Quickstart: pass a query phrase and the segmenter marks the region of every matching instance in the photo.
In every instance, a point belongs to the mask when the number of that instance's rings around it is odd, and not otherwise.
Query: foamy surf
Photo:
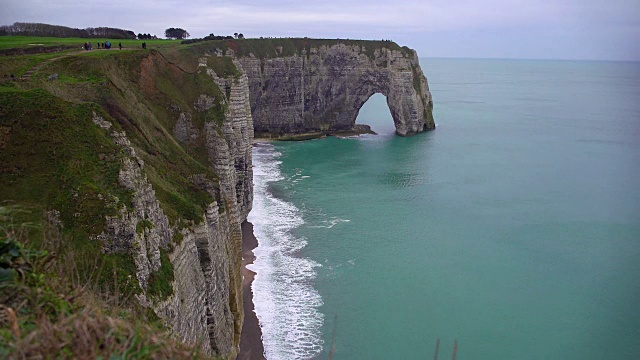
[[[328,220],[323,220],[320,222],[324,225],[313,225],[308,227],[311,228],[326,228],[330,229],[334,227],[336,225],[340,223],[344,223],[349,222],[351,221],[347,219],[336,218],[338,217],[334,217]]]
[[[266,356],[268,360],[289,359],[307,359],[317,356],[322,350],[321,328],[323,324],[323,315],[317,309],[323,304],[321,297],[311,284],[316,275],[315,268],[321,265],[309,259],[296,256],[296,252],[306,245],[305,239],[293,236],[291,231],[304,223],[299,210],[292,204],[273,196],[268,189],[269,183],[284,180],[280,168],[281,161],[278,160],[281,155],[272,144],[257,144],[253,151],[254,175],[254,195],[253,208],[247,219],[254,225],[254,233],[258,241],[258,246],[254,251],[256,259],[248,268],[257,273],[252,284],[252,289],[256,314],[260,324]]]

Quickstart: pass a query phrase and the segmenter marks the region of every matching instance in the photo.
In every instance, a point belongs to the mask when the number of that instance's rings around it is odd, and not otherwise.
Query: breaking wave
[[[257,144],[253,150],[254,174],[254,195],[253,208],[247,219],[254,225],[254,233],[258,241],[258,246],[254,251],[256,258],[253,264],[246,266],[251,270],[257,273],[252,284],[252,289],[256,314],[260,324],[266,356],[268,360],[289,359],[307,359],[317,356],[322,350],[321,328],[323,324],[323,314],[317,310],[323,304],[321,296],[311,285],[316,276],[315,268],[321,265],[311,260],[298,256],[297,252],[306,246],[307,242],[304,238],[293,236],[292,230],[304,224],[300,210],[290,203],[275,197],[269,191],[269,183],[284,180],[280,167],[280,155],[272,144]]]

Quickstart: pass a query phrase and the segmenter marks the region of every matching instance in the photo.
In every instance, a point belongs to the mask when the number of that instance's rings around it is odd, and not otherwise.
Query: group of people
[[[105,43],[98,42],[98,49],[102,48],[105,49],[111,49],[111,47],[112,45],[110,41],[103,42]],[[92,50],[93,48],[93,46],[91,42],[85,42],[83,46],[84,50]],[[123,43],[119,42],[118,46],[121,51],[122,48],[122,44]],[[147,47],[145,46],[144,46],[145,48]]]
[[[111,47],[111,42],[109,41],[104,42],[106,43],[98,43],[98,49],[102,48],[101,47],[101,45],[103,49],[110,49]],[[120,47],[121,49],[121,44]]]

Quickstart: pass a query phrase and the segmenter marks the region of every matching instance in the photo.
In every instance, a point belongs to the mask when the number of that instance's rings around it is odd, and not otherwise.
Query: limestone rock
[[[142,305],[153,308],[178,337],[189,343],[200,343],[204,352],[214,355],[233,358],[237,354],[243,320],[241,258],[242,235],[240,226],[250,212],[253,197],[251,148],[253,139],[253,129],[249,99],[249,87],[246,75],[231,79],[218,78],[205,62],[200,62],[204,71],[223,89],[229,89],[228,98],[220,99],[226,106],[225,119],[221,125],[211,121],[200,128],[196,127],[188,109],[170,106],[171,110],[182,111],[173,129],[175,137],[183,143],[191,143],[204,134],[210,165],[220,177],[217,181],[200,174],[191,175],[194,185],[210,193],[215,199],[207,208],[204,218],[199,224],[183,223],[180,229],[171,227],[152,186],[145,175],[144,164],[124,132],[112,130],[109,134],[128,156],[123,161],[119,177],[119,184],[133,193],[132,208],[121,206],[118,216],[108,217],[105,229],[98,237],[105,253],[125,253],[133,255],[137,270],[136,276],[144,293],[136,296]],[[161,267],[160,248],[169,249],[174,246],[168,257],[174,268],[173,294],[161,301],[146,295],[150,274]],[[209,111],[217,99],[204,94],[197,98],[191,111]],[[95,114],[92,119],[96,125],[108,132],[112,129],[112,123]],[[178,232],[180,240],[176,245],[173,235]],[[140,227],[141,222],[153,225]]]
[[[394,121],[397,134],[405,136],[436,128],[432,114],[433,104],[427,81],[420,67],[417,54],[413,50],[384,48],[376,49],[371,57],[358,45],[338,44],[331,46],[310,47],[309,54],[260,59],[249,57],[242,57],[238,59],[249,80],[251,109],[255,132],[275,134],[295,134],[313,132],[349,130],[353,128],[359,110],[371,95],[378,93],[385,95]]]
[[[192,121],[192,117],[190,113],[184,113],[183,111],[180,115],[176,124],[173,129],[174,135],[178,140],[184,143],[193,143],[198,139],[199,135],[199,131],[194,126]]]

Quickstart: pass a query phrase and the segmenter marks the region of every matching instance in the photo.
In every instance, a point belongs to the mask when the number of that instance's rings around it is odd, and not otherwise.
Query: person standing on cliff
[[[122,48],[122,45],[120,41],[118,45],[119,46],[119,50],[123,49]]]

